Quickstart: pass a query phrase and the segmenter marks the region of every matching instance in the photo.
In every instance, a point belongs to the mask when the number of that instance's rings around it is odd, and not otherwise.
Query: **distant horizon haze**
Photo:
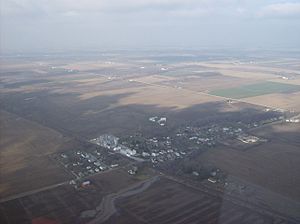
[[[0,45],[0,54],[14,53],[99,50],[168,48],[207,49],[227,48],[240,49],[286,49],[295,50],[300,49],[300,0],[267,0],[263,1],[257,0],[188,0],[184,1],[176,0],[88,0],[84,1],[74,0],[24,0],[20,1],[14,0],[1,0]]]

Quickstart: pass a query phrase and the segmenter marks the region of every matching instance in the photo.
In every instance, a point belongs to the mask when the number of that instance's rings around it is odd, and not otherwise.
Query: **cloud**
[[[177,14],[188,14],[189,10],[191,13],[207,11],[211,13],[220,14],[224,13],[224,9],[230,9],[240,4],[238,0],[161,0],[84,0],[86,1],[78,0],[1,0],[2,13],[6,15],[21,15],[35,13],[49,15],[60,14],[64,14],[68,12],[76,12],[81,14],[94,13],[118,13],[120,14],[146,12],[153,11],[169,13],[179,12]]]
[[[261,17],[291,17],[295,16],[300,17],[300,3],[293,2],[295,3],[283,3],[271,4],[264,7],[260,10],[259,9],[258,16]]]
[[[300,14],[300,3],[290,0],[290,2],[280,3],[276,0],[260,1],[262,0],[83,0],[0,0],[1,4],[1,14],[8,16],[17,16],[32,15],[47,16],[66,15],[75,16],[91,14],[116,14],[121,15],[153,12],[174,15],[172,16],[178,15],[180,17],[193,17],[205,15],[232,16],[258,15],[259,17],[282,16],[294,16]],[[268,1],[269,5],[264,6]]]
[[[65,11],[67,12],[63,12],[62,15],[65,16],[70,17],[79,16],[79,13],[76,11]]]
[[[299,14],[299,0],[160,0],[0,0],[1,17],[0,22],[1,29],[0,36],[0,48],[13,49],[58,49],[75,48],[111,46],[150,45],[169,45],[186,44],[213,45],[221,43],[236,45],[240,43],[243,46],[249,44],[258,45],[282,43],[289,45],[299,45]],[[275,20],[269,18],[280,18]],[[280,4],[279,1],[286,1]]]

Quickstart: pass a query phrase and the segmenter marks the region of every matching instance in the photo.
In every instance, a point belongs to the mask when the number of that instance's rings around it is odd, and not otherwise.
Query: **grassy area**
[[[157,175],[154,170],[153,170],[150,168],[143,166],[141,168],[140,166],[137,172],[133,177],[138,180],[145,180],[150,178],[156,175]]]
[[[239,99],[242,98],[251,97],[268,94],[275,93],[288,93],[293,92],[300,91],[300,86],[298,85],[294,85],[281,83],[271,82],[263,82],[261,83],[247,85],[235,88],[226,89],[222,89],[211,91],[210,94],[220,96],[231,98],[235,98]]]
[[[145,180],[150,178],[151,176],[144,174],[138,174],[134,177],[139,180]]]

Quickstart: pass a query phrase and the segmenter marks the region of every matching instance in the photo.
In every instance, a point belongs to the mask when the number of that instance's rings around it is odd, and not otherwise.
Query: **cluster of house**
[[[96,155],[100,157],[100,153],[97,151],[95,151],[96,156],[90,153],[79,151],[70,151],[68,155],[66,153],[62,153],[61,155],[62,159],[61,161],[64,165],[67,168],[76,176],[79,178],[93,174],[109,169],[110,167],[104,163],[101,159],[97,158]]]
[[[184,129],[179,129],[179,131],[176,135],[176,136],[183,137],[198,144],[209,146],[213,146],[218,142],[222,142],[229,137],[235,138],[236,139],[242,142],[247,144],[251,143],[255,143],[261,141],[265,141],[264,139],[260,139],[260,138],[252,135],[246,134],[241,128],[228,126],[227,127],[223,127],[218,125],[211,125],[211,126],[204,128],[193,127],[189,127],[189,126]]]
[[[72,180],[68,183],[71,185],[76,189],[80,190],[81,189],[86,189],[92,186],[92,182],[89,180]]]
[[[138,137],[140,144],[136,144],[137,137],[131,136],[127,140],[123,140],[121,145],[120,140],[117,136],[109,135],[105,134],[95,139],[89,141],[93,143],[99,145],[108,149],[112,152],[115,152],[139,161],[146,161],[144,160],[150,161],[155,164],[169,160],[173,160],[179,158],[183,158],[186,154],[186,152],[180,151],[175,147],[172,146],[171,137],[166,137],[158,138],[154,137],[147,139]]]
[[[105,134],[103,135],[102,135],[97,138],[90,140],[90,142],[98,145],[111,150],[115,152],[117,152],[123,155],[125,155],[129,157],[137,155],[136,154],[136,150],[132,149],[119,143],[119,138],[113,135]]]
[[[153,165],[166,161],[170,160],[174,160],[179,158],[183,158],[186,154],[186,152],[182,151],[179,150],[179,147],[176,147],[173,143],[173,141],[170,136],[164,137],[159,137],[143,138],[139,137],[139,144],[134,144],[136,143],[136,139],[132,136],[127,140],[127,144],[136,149],[137,152],[136,157],[140,157],[145,160],[151,161]]]
[[[105,148],[111,149],[115,148],[118,144],[119,138],[115,136],[107,134],[105,134],[98,137],[99,138],[91,139],[90,142],[96,144]]]
[[[190,141],[192,141],[200,145],[213,146],[219,141],[224,139],[228,137],[231,137],[236,136],[243,132],[241,128],[229,127],[224,127],[217,125],[210,125],[210,126],[202,128],[203,127],[192,127],[188,126],[182,129],[179,129],[176,135],[176,136],[188,139]]]
[[[299,123],[300,121],[300,119],[296,119],[293,118],[289,119],[284,120],[288,123]]]
[[[134,159],[138,159],[149,160],[154,164],[155,164],[169,160],[173,160],[177,158],[181,158],[187,153],[183,152],[179,152],[177,149],[172,149],[170,136],[163,140],[159,140],[156,138],[144,139],[147,146],[148,151],[144,151],[141,148],[138,153],[137,150],[129,148],[123,144],[119,143],[119,138],[115,136],[106,134],[94,139],[89,141],[93,143],[99,145],[108,149],[112,151]]]
[[[159,124],[161,126],[165,126],[167,121],[167,118],[165,117],[152,116],[154,117],[150,117],[149,120],[149,121]]]
[[[265,120],[254,122],[248,127],[247,123],[239,122],[235,124],[216,124],[216,123],[206,126],[199,127],[195,126],[189,126],[178,128],[175,133],[170,135],[171,137],[153,137],[148,139],[140,136],[142,135],[133,136],[120,143],[120,139],[114,135],[106,134],[102,135],[97,138],[89,140],[90,142],[98,145],[117,153],[124,155],[133,159],[150,160],[153,164],[185,157],[191,150],[199,148],[202,146],[212,147],[218,143],[222,143],[228,139],[236,139],[246,144],[252,144],[264,140],[257,137],[245,133],[244,129],[251,127],[256,127],[264,122],[275,121],[282,118],[282,115],[276,114]],[[166,117],[153,116],[149,118],[149,121],[160,125],[161,126],[165,126],[167,121]],[[290,119],[285,122],[298,122],[298,119]],[[270,111],[267,107],[266,112]]]
[[[239,140],[244,143],[248,144],[252,143],[256,143],[256,142],[260,141],[260,138],[259,138],[255,136],[243,134],[244,135],[240,135],[236,138]]]
[[[138,167],[137,166],[133,166],[132,168],[128,170],[128,173],[131,175],[135,175],[138,171]]]
[[[170,160],[174,160],[179,158],[183,158],[184,154],[185,155],[187,154],[184,152],[176,151],[172,149],[167,149],[169,150],[161,150],[158,152],[152,152],[148,157],[153,164],[158,164],[156,163],[164,162]],[[145,158],[147,158],[146,156]]]
[[[129,148],[121,144],[120,144],[112,149],[114,150],[112,151],[118,152],[123,155],[125,155],[129,157],[137,155],[136,154],[136,150],[132,149]]]

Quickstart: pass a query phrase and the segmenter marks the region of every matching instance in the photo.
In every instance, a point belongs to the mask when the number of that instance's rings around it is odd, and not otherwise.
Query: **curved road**
[[[96,224],[101,223],[107,220],[117,211],[115,205],[115,200],[124,197],[128,197],[142,192],[149,188],[152,184],[159,180],[159,176],[156,176],[151,178],[133,185],[119,191],[120,192],[110,194],[105,196],[102,200],[101,203],[95,208],[96,209],[83,211],[80,216],[83,218],[86,217],[93,217],[93,221],[92,219],[88,224]]]

